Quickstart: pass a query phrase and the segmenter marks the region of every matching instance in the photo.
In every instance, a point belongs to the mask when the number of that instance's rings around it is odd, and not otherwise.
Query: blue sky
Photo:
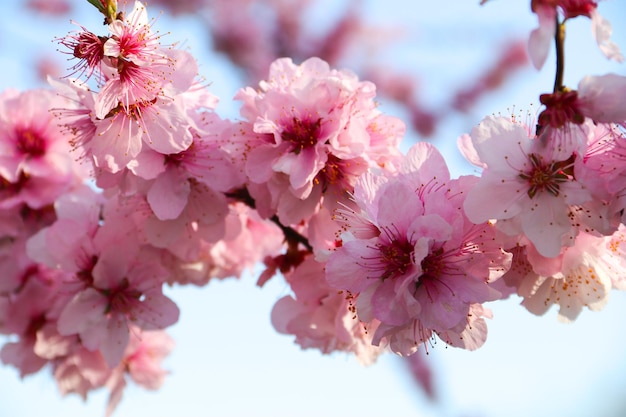
[[[278,277],[261,290],[254,286],[255,277],[248,276],[239,281],[213,282],[204,288],[174,288],[168,292],[181,308],[181,321],[170,330],[178,345],[164,365],[172,372],[162,389],[155,393],[131,386],[114,416],[328,416],[371,416],[375,415],[469,417],[530,416],[609,417],[625,414],[626,365],[624,323],[626,315],[626,294],[614,292],[606,308],[600,312],[585,311],[575,323],[566,325],[557,322],[555,310],[537,318],[520,307],[517,298],[491,305],[495,318],[489,322],[489,337],[484,347],[471,353],[437,344],[428,357],[435,369],[442,402],[436,406],[429,403],[411,381],[400,359],[388,354],[375,365],[365,369],[344,353],[324,357],[315,351],[301,351],[288,336],[277,335],[268,319],[273,303],[289,291]],[[480,8],[475,0],[449,0],[436,2],[390,0],[386,2],[363,1],[368,18],[386,24],[407,28],[407,42],[383,52],[387,58],[404,70],[412,70],[424,80],[424,94],[435,101],[445,91],[481,69],[481,64],[492,57],[488,46],[508,40],[511,33],[522,37],[536,26],[536,18],[529,13],[528,0],[494,0]],[[56,45],[49,40],[74,29],[66,19],[34,18],[19,12],[20,1],[4,1],[0,21],[0,88],[15,87],[23,89],[39,85],[26,67],[38,53],[56,54]],[[21,380],[15,370],[0,366],[0,416],[33,416],[62,417],[103,416],[107,392],[95,392],[85,404],[76,396],[61,399],[48,372]],[[503,91],[481,102],[480,108],[468,115],[456,117],[440,129],[434,143],[445,152],[456,174],[469,170],[460,161],[454,145],[456,138],[481,120],[484,115],[501,112],[506,114],[511,106],[524,109],[537,102],[537,94],[552,89],[551,61],[542,72],[522,71]],[[200,59],[201,71],[222,101],[218,111],[227,116],[237,108],[228,100],[241,85],[221,59],[204,51],[204,36],[193,21],[175,22],[161,15],[156,28],[172,32],[167,41],[185,40]],[[626,66],[609,63],[601,57],[591,37],[589,21],[581,21],[571,26],[567,41],[566,83],[574,87],[584,74],[600,74],[611,71],[626,75]],[[626,16],[623,0],[609,0],[600,4],[600,12],[614,24],[614,39],[626,51],[626,28],[618,17]],[[97,29],[101,19],[98,15],[84,16],[91,9],[87,2],[76,1],[74,20]],[[382,102],[381,110],[402,114],[394,105]]]

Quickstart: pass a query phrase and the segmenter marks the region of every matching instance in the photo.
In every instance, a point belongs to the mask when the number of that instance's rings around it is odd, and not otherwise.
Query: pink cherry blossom
[[[96,169],[114,173],[136,166],[144,145],[161,154],[175,154],[187,149],[193,141],[191,129],[197,125],[191,118],[192,113],[201,106],[212,108],[215,103],[214,97],[206,94],[196,83],[197,65],[193,57],[186,51],[162,48],[144,21],[145,7],[137,1],[135,11],[129,15],[129,21],[116,21],[110,24],[112,35],[106,38],[94,37],[88,32],[77,35],[77,41],[71,35],[61,41],[70,48],[80,49],[84,61],[77,64],[75,70],[90,74],[97,68],[102,68],[103,84],[96,94],[77,82],[71,82],[65,87],[61,87],[65,96],[73,101],[73,106],[58,107],[55,111],[61,123],[73,136],[71,142],[82,150],[83,156],[93,160]]]
[[[122,360],[123,354],[129,342],[129,327],[132,322],[144,330],[162,329],[176,322],[179,314],[177,306],[168,298],[162,294],[161,286],[166,274],[165,270],[157,264],[146,259],[133,259],[132,252],[120,244],[116,247],[109,247],[100,254],[93,270],[93,286],[78,292],[62,311],[58,321],[59,332],[64,335],[79,334],[83,345],[90,350],[100,349],[109,366],[114,367]]]
[[[213,113],[207,113],[204,117],[204,123],[210,126],[212,136],[202,136],[196,137],[188,149],[175,154],[161,155],[160,164],[164,169],[149,187],[146,197],[157,218],[161,220],[169,220],[177,218],[186,206],[192,188],[200,186],[207,187],[214,191],[225,192],[242,187],[244,183],[244,177],[236,166],[231,155],[221,149],[217,139],[223,130],[229,127],[230,123],[222,121]]]
[[[160,35],[152,33],[147,14],[146,6],[139,1],[135,1],[132,11],[125,15],[123,19],[116,19],[108,25],[111,36],[106,41],[104,47],[104,55],[122,60],[124,63],[131,62],[137,65],[141,66],[153,64],[164,60],[164,56],[160,52]]]
[[[66,139],[48,109],[63,105],[66,101],[48,90],[34,90],[21,93],[9,90],[0,94],[0,186],[1,206],[6,208],[23,203],[37,209],[50,204],[65,191],[82,178],[83,172],[74,166]]]
[[[525,250],[516,250],[514,263],[518,266],[504,276],[505,280],[516,287],[518,294],[524,298],[522,305],[534,314],[542,315],[553,305],[559,305],[559,312],[558,319],[567,323],[576,319],[585,306],[593,311],[601,310],[608,301],[609,291],[611,287],[613,272],[621,267],[620,255],[611,257],[607,251],[607,244],[611,238],[594,236],[583,232],[577,236],[574,246],[564,248],[561,256],[559,271],[551,275],[545,275],[537,271],[536,266],[532,265]]]
[[[112,371],[99,351],[91,351],[81,346],[80,348],[68,355],[55,361],[54,365],[53,374],[60,392],[64,396],[72,393],[76,393],[85,401],[89,392],[98,388],[103,387],[110,376]]]
[[[610,22],[602,16],[600,15],[598,11],[594,9],[589,13],[592,21],[592,27],[591,27],[593,36],[596,41],[601,52],[609,59],[620,63],[624,61],[624,57],[620,50],[619,46],[610,40],[613,31]]]
[[[278,226],[267,220],[261,219],[257,212],[242,203],[229,204],[229,212],[224,221],[225,228],[223,237],[218,241],[210,243],[204,240],[200,240],[194,251],[183,250],[180,245],[169,245],[168,250],[169,255],[164,255],[166,267],[171,273],[169,281],[183,284],[205,285],[211,278],[224,279],[230,277],[240,277],[246,268],[251,270],[259,262],[268,256],[276,256],[284,247],[284,236]]]
[[[432,332],[462,332],[467,324],[467,316],[471,305],[499,298],[500,293],[488,286],[508,269],[510,258],[495,242],[493,227],[486,223],[475,225],[468,220],[460,209],[468,189],[476,182],[475,178],[465,177],[458,180],[450,180],[443,158],[432,146],[422,143],[411,149],[397,176],[391,177],[362,176],[357,183],[354,195],[361,212],[346,210],[340,212],[344,232],[342,245],[330,255],[326,268],[327,280],[332,287],[347,290],[356,296],[356,307],[359,318],[366,322],[375,319],[382,323],[374,336],[375,342],[404,329],[419,328],[410,350],[399,350],[403,354],[413,353],[416,347],[429,338]],[[351,233],[351,224],[355,224],[355,233]],[[370,227],[362,227],[369,222]]]
[[[354,353],[359,362],[366,364],[372,364],[383,350],[372,345],[372,336],[375,330],[375,324],[366,325],[357,319],[353,312],[354,308],[350,297],[340,293],[328,286],[324,278],[323,264],[318,263],[309,257],[285,277],[295,293],[295,297],[286,296],[278,300],[272,311],[272,323],[277,332],[296,335],[295,342],[305,349],[315,348],[326,354],[336,351],[345,351]]]
[[[69,68],[70,72],[66,77],[75,76],[80,77],[85,76],[87,81],[94,73],[98,81],[103,83],[103,74],[101,70],[102,62],[104,55],[104,45],[105,39],[89,31],[84,27],[79,25],[81,30],[70,33],[62,38],[58,39],[59,43],[70,51],[62,51],[72,56],[72,59],[77,59],[77,61],[73,66]]]
[[[110,416],[113,412],[122,398],[123,391],[126,385],[126,375],[128,374],[134,382],[143,387],[152,390],[158,389],[163,383],[167,372],[161,368],[161,363],[174,347],[174,340],[163,331],[142,331],[134,326],[130,333],[131,337],[121,364],[113,370],[106,383],[111,392],[108,401],[106,415]]]
[[[583,157],[578,160],[575,166],[575,172],[577,179],[589,189],[594,197],[593,201],[595,211],[601,214],[590,223],[595,230],[605,235],[611,235],[617,228],[623,215],[624,200],[626,193],[626,134],[618,125],[603,123],[595,123],[589,137],[587,148]]]
[[[57,292],[63,276],[59,271],[54,271],[31,264],[29,268],[23,272],[21,285],[9,294],[3,294],[0,298],[0,332],[6,334],[13,334],[19,336],[18,340],[5,343],[0,352],[0,358],[3,363],[12,365],[19,369],[21,375],[24,376],[38,371],[48,363],[48,359],[36,354],[35,348],[40,330],[50,322],[55,322],[47,317],[48,312],[56,302]]]
[[[93,240],[98,229],[100,212],[104,201],[101,196],[88,187],[84,186],[59,198],[55,204],[56,221],[48,227],[44,228],[30,238],[27,243],[27,253],[30,258],[51,268],[61,269],[66,272],[75,273],[82,271],[89,271],[93,266],[93,257],[97,257],[97,250],[94,245]]]
[[[307,213],[294,214],[283,205],[293,206],[307,204],[311,216],[322,195],[332,194],[331,202],[346,197],[345,193],[351,191],[356,177],[370,166],[381,165],[397,156],[396,147],[403,132],[403,125],[395,119],[380,114],[374,101],[375,89],[374,84],[359,81],[351,72],[330,69],[327,63],[317,58],[312,58],[297,66],[289,59],[280,59],[271,64],[269,80],[260,82],[261,92],[248,88],[239,91],[235,98],[244,101],[241,113],[252,125],[253,134],[245,134],[233,140],[246,141],[246,172],[253,184],[270,184],[265,192],[262,185],[249,188],[255,199],[262,192],[271,194],[272,207],[286,224],[298,223]]]
[[[473,129],[471,136],[474,147],[481,161],[486,167],[477,185],[469,191],[463,206],[470,221],[478,223],[493,219],[500,220],[496,225],[502,229],[501,221],[507,221],[509,234],[524,233],[543,256],[558,256],[563,245],[572,245],[572,240],[568,237],[576,234],[578,229],[570,220],[570,207],[579,206],[592,200],[590,192],[572,176],[574,163],[579,147],[576,142],[563,142],[557,147],[554,140],[546,144],[540,140],[530,137],[526,128],[505,118],[488,117]]]
[[[541,69],[546,61],[554,35],[557,29],[555,21],[556,17],[556,9],[545,4],[539,4],[532,9],[537,15],[539,22],[539,26],[531,32],[528,45],[528,49],[531,60],[536,69]]]

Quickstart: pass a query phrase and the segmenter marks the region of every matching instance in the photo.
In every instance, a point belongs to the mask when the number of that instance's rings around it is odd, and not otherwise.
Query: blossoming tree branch
[[[375,85],[313,56],[298,63],[287,57],[274,60],[259,85],[241,88],[234,98],[241,104],[239,120],[222,119],[216,111],[218,99],[199,76],[196,61],[190,52],[165,43],[141,1],[125,7],[113,0],[88,0],[104,18],[104,27],[92,29],[81,26],[56,41],[73,62],[65,76],[49,80],[51,88],[19,92],[11,89],[0,93],[0,209],[1,225],[0,331],[12,337],[0,350],[1,361],[18,369],[23,377],[49,368],[62,394],[76,393],[86,399],[90,391],[105,387],[111,392],[107,412],[112,414],[128,381],[156,390],[166,377],[160,363],[174,345],[164,330],[178,321],[180,307],[162,292],[165,285],[204,285],[213,279],[240,276],[245,269],[263,263],[258,286],[272,279],[284,279],[293,292],[277,301],[270,315],[276,331],[294,336],[298,345],[328,353],[344,350],[368,365],[386,351],[409,357],[438,339],[453,347],[475,350],[485,343],[490,310],[483,304],[519,294],[526,309],[539,316],[556,304],[561,321],[573,321],[585,309],[600,310],[612,289],[626,289],[626,77],[614,74],[588,75],[576,86],[564,86],[566,27],[570,19],[591,19],[593,35],[606,58],[623,61],[619,48],[610,40],[611,28],[591,0],[532,0],[539,26],[529,35],[528,50],[533,65],[541,69],[550,51],[557,53],[554,88],[537,96],[542,106],[532,124],[515,117],[487,117],[457,141],[461,152],[482,174],[451,178],[444,158],[430,142],[415,143],[405,155],[398,149],[406,128],[402,121],[378,111]]]

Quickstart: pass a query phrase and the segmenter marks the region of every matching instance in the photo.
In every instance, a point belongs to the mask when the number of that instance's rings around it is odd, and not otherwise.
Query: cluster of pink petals
[[[626,134],[624,130],[626,115],[619,98],[626,90],[626,78],[613,74],[596,77],[588,76],[580,82],[578,90],[568,92],[570,104],[553,106],[549,101],[539,119],[551,123],[541,127],[538,137],[527,127],[513,119],[489,117],[459,141],[462,151],[471,162],[483,169],[480,181],[468,194],[463,208],[473,222],[494,221],[503,243],[514,254],[513,267],[503,280],[524,298],[523,305],[536,314],[544,314],[553,303],[560,306],[559,318],[566,321],[574,320],[585,306],[595,311],[605,306],[611,288],[622,289],[619,271],[623,268],[624,254],[622,245],[626,183]]]
[[[14,226],[3,228],[3,240],[9,239],[0,256],[3,274],[0,284],[0,333],[17,336],[1,348],[0,355],[2,362],[15,366],[23,376],[34,373],[47,366],[51,367],[62,394],[74,392],[85,398],[89,391],[106,386],[112,391],[110,404],[114,406],[121,395],[121,382],[127,373],[139,384],[153,390],[162,382],[164,373],[159,366],[166,352],[168,336],[155,337],[149,332],[170,326],[178,320],[178,307],[161,292],[168,271],[158,261],[154,250],[133,239],[139,233],[125,217],[108,216],[104,224],[101,217],[109,201],[86,185],[75,185],[55,200],[53,208],[38,209],[22,203],[17,209],[3,208],[3,218]],[[164,352],[160,356],[150,352]]]
[[[484,168],[480,181],[468,194],[464,204],[465,211],[472,222],[480,223],[493,219],[498,219],[497,227],[511,235],[523,233],[543,256],[552,257],[559,255],[562,246],[571,244],[579,229],[589,224],[579,225],[571,220],[571,210],[593,200],[590,191],[570,174],[574,157],[578,155],[577,141],[557,146],[554,141],[547,143],[535,137],[529,137],[528,128],[505,117],[488,117],[472,130],[470,142],[465,143],[466,149],[473,147],[469,152],[474,153]]]
[[[66,138],[48,109],[67,104],[65,100],[51,91],[39,90],[20,92],[8,90],[0,94],[0,208],[7,209],[25,204],[34,209],[40,209],[53,203],[60,196],[74,185],[81,182],[87,176],[87,172],[74,164]]]
[[[109,32],[108,36],[98,36],[83,28],[78,34],[71,34],[60,40],[79,61],[73,68],[78,75],[95,73],[99,81],[99,92],[93,92],[78,80],[70,80],[63,93],[75,103],[71,108],[58,109],[60,120],[74,136],[73,144],[81,149],[83,155],[92,161],[98,170],[114,173],[136,166],[143,157],[142,152],[152,150],[162,154],[175,154],[185,150],[192,144],[194,124],[190,114],[199,109],[213,108],[216,102],[215,98],[199,87],[196,79],[197,65],[194,58],[188,52],[161,45],[159,34],[152,33],[145,6],[136,1],[133,10],[122,19],[116,19],[108,25]]]
[[[302,262],[299,266],[284,276],[296,296],[285,296],[277,301],[272,311],[272,323],[277,332],[296,335],[295,342],[304,349],[315,348],[326,354],[336,351],[343,351],[352,352],[362,364],[372,364],[383,350],[372,344],[372,339],[377,323],[366,324],[356,319],[354,311],[353,299],[330,287],[326,281],[323,264],[317,262],[311,257]]]
[[[84,398],[93,390],[106,387],[110,392],[107,414],[112,414],[130,380],[148,389],[158,389],[166,375],[160,364],[174,346],[163,330],[178,321],[179,306],[162,291],[165,284],[205,285],[212,280],[239,276],[263,262],[266,268],[256,282],[260,286],[281,273],[292,292],[277,301],[270,319],[278,332],[292,335],[303,349],[350,352],[363,364],[372,363],[385,348],[407,357],[437,337],[452,346],[473,350],[485,343],[490,312],[483,304],[518,293],[529,311],[539,315],[558,304],[560,320],[573,321],[585,307],[595,311],[605,306],[611,289],[626,289],[626,133],[626,77],[614,74],[582,79],[576,91],[563,88],[542,96],[537,130],[505,117],[488,117],[459,141],[465,157],[483,170],[481,175],[451,179],[443,157],[431,144],[417,143],[403,156],[397,148],[406,128],[399,120],[378,111],[375,85],[346,70],[337,70],[317,57],[297,64],[287,57],[272,62],[266,81],[238,91],[242,121],[223,120],[215,112],[218,100],[197,77],[198,66],[190,53],[163,44],[140,1],[128,12],[115,13],[117,1],[92,2],[105,16],[107,34],[101,36],[83,28],[59,40],[76,62],[69,72],[78,78],[51,82],[57,91],[4,92],[0,96],[0,331],[11,338],[0,348],[0,360],[17,368],[23,377],[50,367],[62,395],[74,393]],[[531,56],[536,66],[542,66],[559,17],[590,16],[600,48],[613,60],[622,57],[609,39],[610,25],[597,14],[595,2],[583,0],[538,0],[531,2],[541,24],[531,36]],[[307,2],[276,1],[287,48],[300,27],[289,24],[291,12]],[[256,27],[240,27],[241,37],[251,41]],[[220,3],[224,12],[251,1]],[[484,78],[490,87],[499,77]]]
[[[611,288],[623,289],[623,283],[616,272],[624,268],[625,261],[623,225],[613,236],[595,236],[584,232],[578,235],[573,246],[565,248],[560,256],[554,259],[544,258],[533,251],[532,246],[518,246],[510,250],[514,253],[513,265],[503,279],[506,284],[514,288],[523,299],[522,305],[534,314],[542,315],[553,305],[559,305],[558,319],[567,323],[576,319],[585,306],[594,312],[601,309],[607,304]]]
[[[344,209],[338,216],[343,223],[342,244],[330,255],[326,267],[326,278],[332,287],[349,291],[355,298],[356,311],[360,320],[365,322],[380,321],[372,340],[379,345],[384,339],[393,351],[403,355],[413,354],[419,346],[436,334],[448,344],[473,350],[483,344],[486,337],[486,328],[481,317],[490,315],[480,307],[483,302],[499,299],[502,295],[490,285],[508,270],[511,256],[503,251],[495,240],[495,229],[487,222],[475,225],[466,218],[461,208],[467,191],[476,183],[474,176],[451,180],[443,158],[431,145],[420,143],[412,147],[395,176],[366,174],[357,181],[353,195],[359,210]]]
[[[243,102],[241,113],[246,121],[231,139],[243,148],[244,166],[250,185],[249,190],[256,201],[269,201],[268,206],[258,208],[263,216],[270,217],[276,213],[284,224],[295,224],[308,219],[325,203],[334,209],[337,201],[345,200],[357,177],[371,167],[386,165],[397,153],[397,147],[405,126],[397,119],[383,115],[377,110],[375,100],[375,87],[372,83],[360,81],[352,72],[330,69],[326,62],[313,57],[297,65],[287,58],[272,63],[268,80],[260,82],[260,91],[249,88],[240,90],[235,97]]]

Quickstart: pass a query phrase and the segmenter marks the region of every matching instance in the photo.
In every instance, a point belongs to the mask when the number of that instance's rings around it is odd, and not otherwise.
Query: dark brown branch
[[[309,252],[313,252],[313,249],[307,238],[291,227],[283,225],[276,214],[269,219],[281,229],[289,246],[291,246],[298,243],[303,245]],[[242,202],[251,208],[256,208],[256,204],[254,198],[249,193],[246,187],[225,193],[226,196],[236,200]]]

